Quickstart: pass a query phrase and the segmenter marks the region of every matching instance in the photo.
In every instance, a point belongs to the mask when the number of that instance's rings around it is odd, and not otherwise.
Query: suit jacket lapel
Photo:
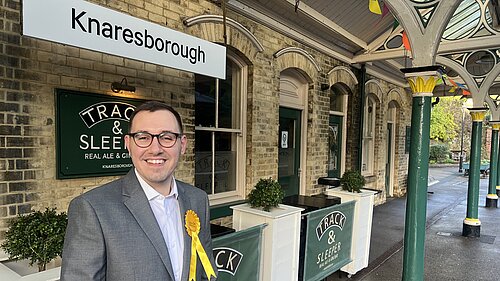
[[[189,272],[191,253],[191,238],[185,229],[185,214],[187,210],[192,209],[190,202],[185,194],[185,190],[182,182],[176,181],[179,195],[178,198],[180,209],[181,218],[183,230],[184,240],[184,250],[183,267],[182,280],[187,280],[189,276]]]
[[[123,184],[122,193],[124,205],[127,207],[139,225],[152,243],[171,277],[171,280],[175,280],[174,277],[173,270],[166,245],[162,234],[155,217],[151,209],[148,201],[135,175],[134,168],[123,178]]]

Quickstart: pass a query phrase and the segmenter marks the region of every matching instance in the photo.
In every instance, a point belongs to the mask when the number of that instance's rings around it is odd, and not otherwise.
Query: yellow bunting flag
[[[378,0],[369,0],[369,10],[373,13],[381,15],[382,13]]]
[[[196,272],[197,256],[199,256],[201,262],[207,276],[210,281],[211,276],[216,277],[214,270],[204,249],[199,239],[198,235],[200,231],[200,221],[198,216],[193,210],[188,210],[185,215],[185,224],[186,230],[188,234],[192,239],[191,248],[191,256],[189,272],[189,281],[196,281]]]

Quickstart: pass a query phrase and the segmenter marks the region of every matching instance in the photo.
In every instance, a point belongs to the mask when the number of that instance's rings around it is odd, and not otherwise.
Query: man
[[[204,265],[210,264],[215,269],[212,253],[208,199],[205,192],[185,183],[175,180],[173,175],[181,155],[185,153],[188,138],[183,134],[181,116],[171,107],[158,101],[149,101],[137,107],[130,119],[129,131],[124,140],[135,167],[126,176],[76,197],[70,204],[68,212],[68,224],[64,244],[61,280],[114,280],[118,281],[131,280],[145,281],[149,280],[174,281],[189,280],[192,236],[186,230],[185,212],[192,209],[199,219],[200,225],[198,236],[209,260]],[[209,280],[199,257],[196,265],[196,280]],[[191,210],[189,220],[193,218]]]

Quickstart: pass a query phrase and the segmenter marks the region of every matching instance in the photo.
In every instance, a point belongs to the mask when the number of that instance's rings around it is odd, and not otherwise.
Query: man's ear
[[[130,147],[129,149],[130,141],[130,137],[129,135],[125,135],[124,138],[125,145],[127,149],[127,150],[129,153],[130,155]]]
[[[181,142],[181,153],[182,155],[186,153],[185,152],[187,148],[187,143],[188,141],[186,136],[184,135],[182,135],[180,140]]]

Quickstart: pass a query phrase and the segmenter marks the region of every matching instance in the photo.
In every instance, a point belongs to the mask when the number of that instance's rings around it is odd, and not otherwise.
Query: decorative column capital
[[[400,69],[404,73],[407,80],[413,93],[413,97],[431,96],[433,95],[433,91],[438,79],[440,72],[441,67],[436,65],[437,66],[430,66],[410,68]]]
[[[489,125],[491,125],[492,129],[492,130],[496,130],[496,131],[500,130],[500,121],[489,121]]]
[[[486,108],[470,108],[468,109],[471,115],[473,123],[474,122],[483,122],[485,116],[488,109]]]

